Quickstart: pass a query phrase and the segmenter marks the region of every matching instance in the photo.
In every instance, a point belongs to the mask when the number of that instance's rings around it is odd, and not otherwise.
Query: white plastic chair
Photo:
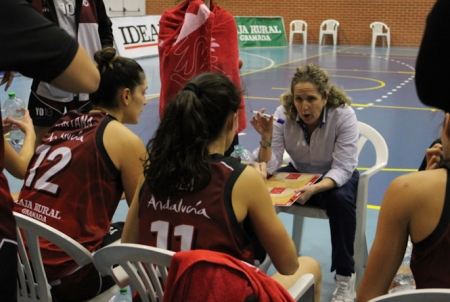
[[[357,222],[354,247],[354,254],[356,278],[356,289],[361,280],[363,273],[363,268],[366,262],[368,254],[368,248],[366,236],[366,213],[369,185],[369,179],[387,165],[388,159],[388,147],[383,137],[372,127],[362,122],[358,121],[360,136],[357,153],[358,158],[362,149],[367,141],[371,142],[375,149],[376,157],[375,164],[367,170],[360,174],[357,193],[356,208],[356,214]],[[288,207],[276,207],[277,213],[284,212],[294,215],[292,237],[298,252],[301,253],[301,247],[303,232],[304,217],[328,219],[326,211],[318,207],[306,205],[300,206],[295,205]],[[288,163],[289,157],[285,152],[284,162]]]
[[[17,298],[18,302],[25,301],[29,302],[42,301],[52,302],[52,297],[50,291],[51,286],[48,283],[43,264],[39,244],[39,238],[43,238],[54,243],[57,246],[66,252],[69,256],[73,258],[78,265],[83,266],[92,262],[92,254],[80,244],[63,233],[39,221],[19,213],[14,212],[16,223],[18,250],[18,293]],[[119,287],[116,285],[109,289],[89,301],[95,301],[102,302],[107,301],[119,291]],[[22,229],[29,249],[25,247],[20,230]]]
[[[307,43],[307,24],[305,21],[301,20],[293,20],[290,24],[290,34],[289,43],[292,44],[293,44],[294,33],[295,34],[302,34],[303,38],[303,44],[306,45]]]
[[[383,295],[373,299],[372,299],[367,302],[422,302],[426,301],[433,302],[446,302],[450,301],[450,289],[438,288],[433,288],[429,289],[423,289],[409,290]]]
[[[324,35],[332,35],[333,37],[333,44],[336,45],[337,43],[337,33],[339,25],[339,22],[333,19],[330,19],[323,21],[320,26],[319,43],[320,46],[324,40]]]
[[[375,48],[376,41],[378,36],[380,36],[382,40],[384,47],[384,40],[388,41],[387,42],[387,46],[390,47],[390,29],[385,23],[381,22],[374,22],[370,24],[370,28],[372,29],[372,42],[371,46]]]
[[[111,275],[120,288],[130,285],[132,290],[137,290],[143,302],[151,302],[162,301],[164,290],[168,275],[168,267],[175,252],[153,247],[137,244],[119,244],[112,246],[107,246],[97,251],[94,255],[94,264],[101,274],[106,275]],[[305,302],[309,301],[314,302],[314,278],[312,274],[305,274],[287,291],[297,300],[301,298]]]

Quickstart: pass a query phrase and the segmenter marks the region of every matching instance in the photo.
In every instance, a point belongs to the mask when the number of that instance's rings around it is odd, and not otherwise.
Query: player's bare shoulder
[[[106,126],[104,134],[104,139],[108,139],[111,138],[117,142],[120,143],[132,142],[137,140],[141,141],[141,139],[131,130],[123,124],[117,121],[113,120]]]

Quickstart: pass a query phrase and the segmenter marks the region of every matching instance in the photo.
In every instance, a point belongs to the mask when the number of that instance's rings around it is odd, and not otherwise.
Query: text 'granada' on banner
[[[282,17],[235,17],[236,23],[237,23],[239,47],[264,47],[287,46],[286,36],[283,19]]]
[[[113,31],[115,46],[120,55],[131,58],[139,58],[153,56],[157,56],[158,52],[157,45],[158,41],[159,25],[160,15],[146,15],[144,16],[120,17],[112,17],[111,19],[113,26]]]

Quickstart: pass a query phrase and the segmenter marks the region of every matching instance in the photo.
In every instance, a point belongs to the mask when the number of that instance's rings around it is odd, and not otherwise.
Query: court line
[[[155,93],[157,94],[151,94],[145,95],[146,100],[150,100],[160,97],[160,93]]]
[[[408,55],[404,56],[398,55],[391,55],[387,56],[382,54],[363,54],[353,53],[349,53],[342,52],[340,55],[352,57],[367,57],[385,59],[401,59],[416,60],[417,58],[417,54],[409,56]]]
[[[337,71],[356,72],[374,72],[379,73],[398,74],[404,74],[413,75],[416,73],[413,71],[386,71],[370,69],[371,70],[353,69],[339,69],[327,68],[323,68],[327,71]],[[298,67],[291,66],[293,67],[286,66],[281,68],[295,69]]]
[[[380,210],[381,206],[377,206],[368,204],[367,207],[368,209],[379,210]]]
[[[416,107],[398,106],[393,106],[381,105],[363,104],[351,104],[352,106],[359,107],[368,107],[381,108],[394,109],[413,110],[429,111],[434,112],[438,111],[438,109],[432,108],[422,108]]]
[[[382,168],[381,171],[392,172],[416,172],[419,170],[416,168]],[[357,170],[365,171],[370,169],[371,168],[359,167],[358,166]]]
[[[277,68],[281,66],[283,66],[296,62],[304,61],[310,59],[315,58],[326,55],[342,51],[347,49],[351,49],[351,47],[347,48],[346,48],[336,51],[331,51],[320,54],[315,55],[308,57],[296,60],[286,62],[276,65],[269,67],[267,67],[244,73],[241,74],[241,77],[251,74],[257,73],[263,71],[270,69]]]
[[[371,81],[376,82],[380,84],[379,86],[362,88],[356,88],[350,89],[352,88],[347,89],[343,88],[344,91],[349,91],[353,92],[358,91],[362,91],[373,90],[382,88],[386,86],[385,82],[375,79],[371,78],[355,76],[335,75],[333,75],[329,74],[330,77],[336,77],[347,78],[363,80]],[[278,88],[277,89],[276,87],[271,89],[275,90],[285,90],[285,88]]]
[[[379,105],[369,104],[362,104],[352,103],[351,106],[354,107],[362,107],[366,108],[370,107],[375,108],[396,109],[409,110],[415,110],[428,111],[435,112],[438,110],[434,108],[422,108],[416,107],[396,106]],[[252,96],[246,96],[244,97],[249,99],[264,100],[268,100],[279,101],[279,98],[260,97]],[[285,90],[287,91],[290,89],[286,88]]]
[[[240,51],[240,53],[246,54],[252,56],[259,57],[267,60],[270,61],[270,65],[261,69],[260,71],[262,71],[270,68],[274,66],[275,64],[274,60],[270,59],[270,58],[265,56],[259,55],[254,54]]]

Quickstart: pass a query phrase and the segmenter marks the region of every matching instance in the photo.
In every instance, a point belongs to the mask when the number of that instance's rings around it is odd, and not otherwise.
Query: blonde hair
[[[302,67],[298,67],[291,81],[290,91],[282,94],[279,99],[285,110],[287,119],[292,122],[296,121],[298,114],[294,104],[294,100],[293,96],[294,92],[294,88],[297,84],[306,82],[314,84],[321,97],[324,98],[328,97],[326,106],[331,108],[342,107],[346,105],[350,105],[351,98],[345,94],[342,88],[339,87],[334,84],[329,82],[329,76],[327,72],[314,63],[311,63]]]

